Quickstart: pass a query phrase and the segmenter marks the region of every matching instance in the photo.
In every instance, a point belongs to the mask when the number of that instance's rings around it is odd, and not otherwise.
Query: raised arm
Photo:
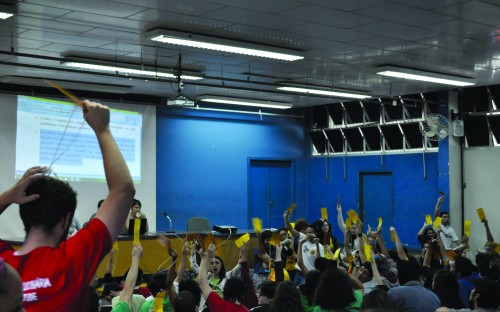
[[[299,267],[300,271],[301,271],[303,276],[304,276],[308,273],[308,269],[307,268],[304,264],[303,260],[302,249],[304,243],[307,239],[307,237],[306,237],[300,241],[298,246],[297,255],[297,264]]]
[[[444,193],[440,192],[440,195],[438,199],[437,200],[435,207],[434,214],[434,218],[438,217],[440,213],[440,209],[445,197]]]
[[[390,227],[391,234],[392,233],[393,233],[395,241],[396,248],[398,256],[399,259],[403,260],[407,260],[408,258],[405,252],[402,244],[395,228],[394,227]]]
[[[119,301],[122,301],[127,303],[129,307],[132,307],[132,298],[135,287],[137,281],[139,266],[139,261],[142,255],[143,249],[140,244],[135,244],[132,249],[132,260],[131,265],[126,278],[124,287],[119,297]]]
[[[110,234],[112,241],[114,241],[120,232],[127,216],[135,194],[135,189],[132,179],[125,161],[114,139],[109,127],[110,113],[108,107],[97,103],[86,100],[83,103],[83,112],[84,118],[95,133],[101,150],[106,178],[109,191],[105,200],[102,204],[96,215],[106,226]]]
[[[183,246],[181,257],[181,259],[178,270],[177,275],[177,276],[174,282],[179,283],[180,283],[185,273],[187,265],[187,260],[190,252],[189,249],[188,243],[185,243]]]
[[[482,221],[485,227],[487,239],[488,244],[489,243],[494,243],[494,239],[489,227],[488,220],[486,220],[486,219]]]
[[[346,227],[343,217],[342,213],[342,209],[339,200],[337,203],[337,219],[338,225],[341,231],[345,233]]]
[[[371,253],[371,258],[370,262],[373,274],[373,281],[375,285],[382,285],[382,279],[380,273],[376,264],[375,257],[375,255],[372,250]]]
[[[374,237],[376,241],[380,248],[381,253],[388,258],[390,258],[390,256],[387,248],[384,241],[382,233],[383,228],[381,226],[380,229],[379,227],[375,233],[374,231]]]
[[[296,238],[299,238],[301,233],[294,229],[289,220],[289,216],[288,211],[287,209],[284,213],[284,218],[285,226],[290,233]]]
[[[271,260],[265,248],[264,243],[262,240],[262,236],[260,232],[257,232],[258,248],[258,257],[269,267],[271,266],[269,265]]]
[[[46,167],[35,166],[27,170],[24,174],[11,188],[0,194],[0,215],[13,203],[18,204],[23,204],[35,200],[39,198],[39,194],[33,194],[26,196],[25,192],[29,185],[35,180],[44,176],[42,175],[48,171]]]
[[[360,221],[358,221],[357,225],[356,223],[357,228],[359,247],[359,252],[360,260],[362,264],[365,263],[367,258],[365,252],[365,243],[363,235],[363,223]]]
[[[201,288],[203,297],[207,299],[212,289],[211,289],[207,279],[208,270],[212,259],[215,255],[215,245],[211,244],[206,251],[202,249],[201,256],[201,261],[200,266],[199,273],[196,280]]]

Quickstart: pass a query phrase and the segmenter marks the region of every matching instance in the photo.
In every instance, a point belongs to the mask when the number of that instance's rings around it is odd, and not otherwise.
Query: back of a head
[[[155,273],[150,277],[148,284],[148,288],[152,295],[154,296],[162,290],[166,290],[167,287],[166,282],[167,271],[163,271]]]
[[[101,297],[105,298],[105,297],[109,296],[111,291],[116,291],[114,292],[120,291],[122,290],[118,284],[113,282],[112,283],[108,283],[104,285]]]
[[[304,308],[300,300],[300,295],[294,283],[289,281],[283,281],[277,285],[273,299],[271,303],[271,312],[304,312]]]
[[[351,281],[347,273],[335,268],[327,270],[322,276],[314,294],[314,305],[320,306],[323,309],[344,309],[351,305],[356,300]]]
[[[243,281],[238,277],[230,277],[226,282],[224,286],[223,292],[223,296],[225,300],[237,301],[241,301],[245,288]]]
[[[459,309],[464,307],[460,298],[460,286],[455,274],[447,270],[438,270],[435,274],[433,279],[432,288],[433,292],[437,295],[441,302],[442,306],[455,309]]]
[[[500,305],[500,285],[496,282],[487,278],[483,278],[476,281],[474,289],[475,289],[475,293],[479,295],[477,299],[477,304],[479,308],[486,309],[497,309]]]
[[[196,312],[198,304],[197,304],[194,295],[187,291],[180,291],[176,297],[175,298],[172,305],[173,309],[173,311],[178,312]]]
[[[274,295],[276,288],[276,283],[272,281],[263,281],[259,286],[259,291],[261,295],[263,295],[268,298],[272,299]]]
[[[375,288],[369,293],[364,296],[360,309],[360,311],[372,311],[377,310],[390,309],[389,310],[393,308],[392,303],[386,291],[380,288]]]
[[[416,260],[412,259],[408,260],[397,261],[398,278],[401,285],[403,285],[409,282],[410,281],[420,281],[420,278],[422,274],[422,268],[418,263]]]
[[[39,194],[40,198],[25,204],[20,204],[20,215],[24,225],[26,233],[29,233],[33,226],[41,226],[44,232],[50,233],[55,226],[59,222],[70,213],[70,220],[73,218],[77,203],[76,193],[67,182],[60,181],[54,178],[46,176],[33,181],[26,190],[26,195]]]
[[[195,280],[191,279],[186,279],[188,280],[182,280],[179,284],[178,288],[179,292],[186,291],[191,293],[194,297],[196,305],[199,305],[201,298],[201,289],[199,285]]]
[[[294,227],[294,229],[300,232],[308,227],[308,222],[307,220],[303,218],[298,218],[300,219],[296,219]]]
[[[474,270],[474,266],[471,261],[471,260],[465,257],[459,256],[458,255],[455,259],[455,271],[460,274],[461,278],[470,276],[473,272]]]

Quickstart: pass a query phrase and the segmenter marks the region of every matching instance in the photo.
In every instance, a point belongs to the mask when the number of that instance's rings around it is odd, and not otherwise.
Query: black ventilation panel
[[[489,112],[489,99],[486,87],[478,87],[476,88],[468,88],[463,90],[462,101],[463,101],[464,111],[469,112]]]
[[[359,128],[355,127],[357,128],[349,128],[343,129],[343,131],[351,148],[351,151],[363,151],[363,138],[359,130]]]
[[[403,149],[403,137],[398,125],[383,125],[385,126],[381,126],[382,134],[383,132],[386,141],[389,146],[390,149]]]
[[[326,152],[327,148],[327,141],[322,131],[314,131],[309,133],[313,144],[319,154],[323,154]]]
[[[316,129],[320,129],[327,128],[328,126],[328,114],[326,106],[322,105],[324,106],[316,106],[312,108],[312,123],[311,128]]]
[[[327,130],[325,131],[327,136],[330,141],[330,144],[333,146],[334,152],[342,152],[343,150],[343,146],[344,142],[342,134],[340,130],[338,129],[333,129],[331,130]]]
[[[364,103],[365,109],[367,113],[370,120],[370,121],[379,122],[380,120],[380,115],[381,105],[380,103],[376,103],[366,102],[368,103]]]
[[[333,104],[328,106],[328,110],[331,118],[332,118],[334,124],[337,125],[342,125],[343,110],[340,104]]]
[[[391,104],[384,104],[384,106],[389,116],[390,120],[399,120],[403,119],[403,114],[402,105],[399,104],[399,101],[396,102],[400,105],[397,105],[395,106]]]
[[[379,129],[376,125],[371,127],[363,127],[362,130],[365,137],[367,143],[371,151],[372,150],[380,150],[381,148],[381,137]]]
[[[487,120],[485,116],[465,116],[464,119],[464,126],[465,134],[467,141],[469,147],[476,146],[489,146],[489,128],[488,130]]]
[[[488,116],[487,118],[490,125],[490,128],[498,144],[499,142],[500,144],[500,115],[491,115],[493,116]]]
[[[420,131],[418,123],[409,123],[407,124],[401,124],[401,127],[407,141],[410,146],[409,148],[422,148],[423,146],[423,137]]]
[[[344,103],[344,105],[351,119],[351,123],[362,123],[363,121],[363,110],[359,102],[350,102],[348,103]]]

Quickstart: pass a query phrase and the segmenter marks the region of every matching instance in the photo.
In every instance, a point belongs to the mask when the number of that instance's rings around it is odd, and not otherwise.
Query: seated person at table
[[[125,223],[125,227],[123,233],[127,234],[129,230],[129,226],[130,220],[139,219],[145,219],[146,221],[146,233],[149,229],[149,227],[147,222],[147,218],[145,214],[141,212],[142,205],[140,201],[136,199],[134,199],[131,207],[129,215]]]

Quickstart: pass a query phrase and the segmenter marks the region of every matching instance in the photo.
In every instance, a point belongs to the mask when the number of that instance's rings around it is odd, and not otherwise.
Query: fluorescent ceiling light
[[[212,96],[206,95],[208,96],[202,96],[197,99],[203,102],[224,104],[239,105],[245,106],[262,107],[280,109],[290,109],[293,105],[289,103],[267,101],[257,100],[238,98],[226,97]]]
[[[378,70],[377,74],[379,75],[404,79],[414,80],[428,82],[442,84],[457,86],[471,86],[475,84],[471,79],[429,72],[411,69],[395,67],[393,66],[386,66],[376,69]]]
[[[144,70],[113,66],[76,62],[69,61],[62,64],[65,66],[96,71],[113,72],[117,72],[121,74],[128,74],[135,75],[157,77],[177,79],[177,75],[172,73],[162,72],[151,70]],[[181,79],[188,80],[199,80],[204,78],[200,76],[184,75],[181,74]]]
[[[16,9],[14,6],[8,5],[4,5],[0,4],[0,19],[6,19],[12,16],[16,13]]]
[[[200,35],[162,29],[157,29],[148,34],[149,39],[154,41],[171,44],[191,47],[240,54],[259,57],[269,58],[287,61],[294,61],[303,59],[304,57],[301,52],[287,49],[250,43]]]
[[[110,93],[123,94],[131,92],[132,87],[127,85],[105,84],[77,81],[63,80],[51,79],[49,80],[56,83],[63,88],[73,90],[83,90],[88,91],[90,90],[98,92],[106,92]],[[37,86],[48,87],[48,85],[43,78],[20,76],[5,76],[0,78],[0,82],[5,83],[25,85],[33,86]]]
[[[0,12],[0,19],[6,19],[14,15],[14,14],[2,12]]]
[[[357,99],[364,99],[371,98],[371,96],[369,95],[364,95],[344,92],[324,90],[320,89],[314,89],[302,87],[294,87],[285,86],[281,87],[276,88],[279,90],[293,92],[303,93],[310,94],[314,94],[335,97],[341,97]]]

